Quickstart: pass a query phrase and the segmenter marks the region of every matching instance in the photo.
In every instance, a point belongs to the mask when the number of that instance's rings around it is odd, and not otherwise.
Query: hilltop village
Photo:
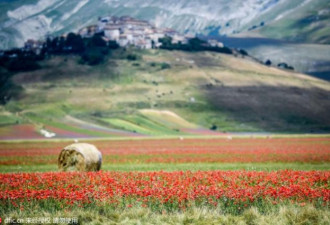
[[[82,38],[90,38],[97,34],[102,34],[103,38],[106,42],[114,41],[121,47],[133,46],[139,49],[143,49],[160,48],[162,44],[159,40],[165,37],[169,37],[172,45],[179,44],[183,45],[188,44],[189,40],[196,37],[193,35],[183,35],[172,29],[168,28],[159,28],[146,21],[137,19],[127,16],[118,17],[114,16],[107,16],[105,17],[99,17],[97,24],[88,26],[81,29],[77,32]],[[45,42],[34,40],[26,40],[24,47],[25,50],[34,52],[39,55],[42,49]],[[213,40],[209,40],[207,45],[211,47],[217,47],[221,48],[224,47],[223,43]],[[67,37],[67,35],[62,35],[63,39]]]
[[[82,29],[78,32],[82,37],[90,37],[97,33],[104,32],[104,37],[110,40],[116,41],[121,47],[125,47],[131,45],[141,49],[145,49],[158,48],[162,45],[158,40],[166,36],[171,38],[173,44],[187,44],[189,40],[196,36],[190,35],[182,35],[172,29],[168,28],[158,28],[147,21],[137,19],[127,16],[118,17],[114,16],[109,16],[107,17],[99,17],[97,25],[93,25]],[[214,40],[209,41],[211,45],[216,45],[219,47],[223,47],[223,44]]]
[[[158,40],[167,36],[172,38],[172,43],[174,44],[178,43],[187,44],[189,40],[195,36],[185,36],[181,35],[173,29],[165,28],[158,28],[148,22],[149,21],[140,20],[127,16],[119,17],[111,16],[106,17],[99,17],[97,25],[93,25],[86,27],[82,29],[78,32],[83,38],[87,38],[92,36],[97,33],[104,33],[104,37],[109,40],[116,41],[121,47],[134,46],[138,48],[143,49],[159,48],[162,44]]]
[[[139,49],[155,49],[159,48],[169,50],[192,51],[210,51],[244,57],[249,55],[244,49],[231,49],[223,45],[223,43],[213,39],[205,40],[200,39],[196,36],[187,34],[183,35],[172,29],[168,28],[159,28],[146,21],[126,16],[119,17],[113,16],[98,17],[97,24],[88,26],[81,29],[76,32],[72,32],[59,36],[49,36],[44,38],[47,40],[34,40],[30,39],[25,42],[24,47],[7,50],[4,51],[0,50],[0,65],[10,71],[24,71],[37,69],[39,67],[36,62],[44,59],[52,55],[65,54],[78,54],[82,58],[81,62],[91,65],[95,65],[101,63],[109,51],[120,47],[123,48],[133,47]],[[283,69],[295,70],[284,62],[276,66]],[[253,59],[268,66],[272,66],[272,62],[268,59],[265,63],[255,59]]]

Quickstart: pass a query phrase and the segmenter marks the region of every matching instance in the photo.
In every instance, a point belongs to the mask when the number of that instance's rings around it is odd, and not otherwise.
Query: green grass
[[[115,118],[111,118],[107,119],[102,119],[102,121],[106,122],[115,127],[124,130],[126,130],[138,133],[145,134],[152,134],[152,130],[150,130],[146,128],[140,126],[133,123],[132,122],[121,119]]]
[[[36,71],[15,75],[14,78],[21,81],[25,91],[22,99],[9,102],[4,108],[4,113],[17,114],[20,120],[27,120],[33,124],[48,124],[66,130],[91,136],[106,137],[107,135],[84,129],[63,122],[66,115],[94,122],[97,124],[149,135],[174,135],[179,134],[178,129],[202,127],[208,129],[214,125],[218,126],[218,131],[235,132],[261,132],[269,130],[282,132],[288,130],[288,125],[292,124],[292,130],[299,132],[309,132],[313,130],[325,130],[329,127],[329,123],[325,116],[328,105],[321,97],[314,98],[313,96],[323,96],[329,89],[325,82],[306,79],[265,67],[253,62],[219,54],[202,53],[188,53],[176,51],[150,50],[139,51],[130,49],[125,52],[121,50],[116,51],[107,59],[106,63],[92,67],[78,64],[75,56],[58,56],[42,62],[43,71]],[[277,99],[279,94],[289,101],[282,107],[276,107],[276,102],[264,100],[265,91],[261,90],[265,86],[274,88],[273,95],[268,96]],[[307,121],[318,120],[313,124],[302,124],[303,121],[297,123],[282,119],[291,115],[293,110],[297,115],[301,109],[301,116],[306,115]],[[135,61],[129,61],[125,58],[127,54],[136,54],[142,57]],[[162,110],[167,110],[175,113],[180,117],[175,117],[157,113]],[[160,70],[159,65],[164,62],[171,64],[171,69]],[[310,103],[308,96],[313,97],[314,106],[301,108],[306,102]],[[307,94],[302,97],[294,92],[296,88]],[[24,82],[29,77],[37,77],[36,81]],[[254,84],[252,92],[243,88]],[[262,107],[253,107],[254,102],[259,102]],[[143,109],[155,110],[144,114]],[[202,62],[209,62],[210,66],[205,66]],[[196,102],[190,101],[193,96]],[[156,66],[152,66],[152,62],[156,62]],[[292,102],[300,102],[294,106]],[[264,112],[268,107],[270,112]],[[235,95],[242,95],[238,99]],[[192,64],[186,61],[195,61]]]
[[[15,124],[20,123],[21,120],[17,117],[12,115],[0,115],[0,126],[4,126],[11,125]]]
[[[310,163],[186,163],[174,164],[158,163],[138,164],[124,163],[122,164],[104,164],[101,169],[105,171],[161,171],[159,170],[168,171],[183,171],[190,170],[194,171],[223,170],[241,170],[262,171],[289,170],[330,170],[330,163],[318,163],[314,164]],[[29,172],[43,172],[56,171],[58,170],[57,165],[53,164],[46,165],[0,165],[0,173],[6,173]]]
[[[271,38],[284,39],[301,42],[318,43],[325,44],[329,44],[329,28],[328,24],[330,19],[329,14],[318,15],[321,10],[329,8],[330,4],[327,1],[317,0],[319,1],[312,1],[289,14],[281,19],[274,22],[270,23],[263,27],[259,30],[261,34]],[[263,19],[259,18],[258,17],[259,21],[272,21],[278,14],[270,14],[265,14]],[[286,4],[286,9],[296,7],[297,3],[296,1],[291,1]],[[318,17],[317,21],[314,17]],[[277,9],[284,10],[279,8]]]
[[[178,135],[182,133],[177,129],[171,128],[174,126],[179,128],[182,125],[180,120],[178,120],[178,122],[173,125],[173,121],[171,125],[171,123],[167,123],[163,121],[157,120],[154,118],[150,118],[150,117],[143,114],[138,114],[134,115],[131,115],[125,116],[122,118],[103,118],[99,119],[116,128],[123,130],[125,130],[142,134],[153,135]],[[166,118],[165,121],[167,121]]]
[[[190,207],[184,211],[168,212],[164,211],[160,212],[155,211],[149,208],[136,207],[128,208],[123,207],[117,208],[110,207],[105,204],[83,208],[75,207],[64,210],[57,210],[46,205],[32,204],[32,208],[26,208],[23,210],[1,208],[0,211],[3,220],[7,218],[17,219],[21,219],[45,217],[52,219],[61,217],[68,218],[78,218],[78,224],[157,224],[175,224],[220,225],[234,225],[238,224],[245,225],[276,225],[296,225],[313,225],[317,224],[322,225],[328,225],[330,222],[330,211],[325,208],[317,208],[311,205],[307,205],[303,207],[295,204],[287,204],[275,205],[268,204],[263,210],[256,207],[246,208],[238,215],[223,212],[223,208],[219,207],[214,208],[200,207]],[[268,211],[264,212],[265,208]]]
[[[127,118],[128,120],[133,122],[138,125],[142,125],[147,128],[151,130],[155,133],[162,134],[172,134],[174,135],[179,133],[175,131],[174,130],[167,127],[154,121],[150,120],[150,119],[145,117],[142,115],[138,115],[136,116],[128,116]]]
[[[197,126],[193,124],[190,123],[181,117],[177,115],[170,111],[152,110],[141,110],[140,112],[146,117],[153,121],[168,127],[179,129],[177,128],[196,128]]]

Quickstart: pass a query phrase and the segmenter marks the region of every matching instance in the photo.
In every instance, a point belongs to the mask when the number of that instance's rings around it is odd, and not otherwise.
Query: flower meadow
[[[258,138],[240,138],[229,140],[224,138],[212,139],[187,139],[181,140],[177,139],[153,140],[119,140],[90,142],[97,146],[102,153],[103,157],[103,163],[117,164],[130,163],[138,164],[147,163],[268,163],[277,162],[290,163],[294,162],[305,163],[326,163],[330,162],[330,138],[324,137],[318,138],[276,138],[272,139]],[[4,144],[0,145],[0,165],[42,165],[57,164],[57,158],[62,148],[72,143],[68,142],[47,142],[41,143],[30,142],[28,143],[18,143]]]
[[[87,142],[95,145],[102,152],[103,160],[101,172],[57,172],[57,158],[62,148],[72,143],[68,141],[50,141],[4,142],[0,143],[0,217],[16,219],[22,218],[26,221],[31,218],[77,218],[80,224],[293,224],[330,224],[330,172],[329,168],[330,156],[330,137],[317,137],[255,138],[251,137],[239,138],[190,138],[115,140],[96,140]]]
[[[2,206],[23,210],[34,204],[38,204],[60,209],[74,207],[89,207],[93,205],[108,205],[115,208],[146,207],[156,210],[163,211],[185,210],[189,206],[221,207],[225,211],[237,213],[250,206],[263,207],[268,204],[274,205],[285,202],[295,203],[302,206],[307,203],[320,207],[329,207],[330,195],[330,172],[312,171],[294,171],[284,170],[271,172],[259,171],[200,171],[194,172],[188,171],[166,172],[162,171],[152,172],[97,172],[79,173],[75,172],[65,173],[61,172],[0,174],[0,201]]]

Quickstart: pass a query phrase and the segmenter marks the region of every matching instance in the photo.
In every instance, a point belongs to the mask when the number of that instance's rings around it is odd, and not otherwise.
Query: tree
[[[20,86],[19,86],[12,82],[11,78],[12,74],[0,67],[0,104],[6,104],[10,99],[19,97],[21,94],[23,90],[24,89]]]
[[[73,33],[69,33],[67,37],[65,42],[65,46],[70,52],[77,53],[82,53],[84,50],[84,44],[83,40],[79,34],[77,35]]]
[[[270,66],[271,66],[272,63],[271,60],[268,59],[265,63],[265,65]]]
[[[204,41],[196,37],[191,39],[190,39],[188,43],[188,44],[190,47],[190,49],[194,51],[203,50],[203,45],[206,45],[206,41]]]
[[[216,131],[218,129],[216,125],[213,124],[210,128],[210,130]]]
[[[163,38],[159,38],[159,42],[162,43],[161,48],[166,49],[171,49],[173,48],[172,43],[172,38],[168,36],[167,36]]]
[[[171,67],[171,65],[167,63],[165,63],[165,62],[161,64],[161,69],[163,70],[172,68]]]
[[[280,68],[290,70],[294,70],[294,67],[288,65],[287,63],[283,62],[281,64],[280,62],[277,66]]]
[[[105,47],[107,46],[107,42],[104,40],[102,35],[98,34],[94,34],[90,41],[90,47]]]
[[[117,43],[116,41],[109,41],[108,43],[108,47],[111,49],[118,49],[120,47]]]
[[[244,49],[240,49],[239,51],[241,55],[242,54],[244,56],[248,56],[247,50],[246,52]]]

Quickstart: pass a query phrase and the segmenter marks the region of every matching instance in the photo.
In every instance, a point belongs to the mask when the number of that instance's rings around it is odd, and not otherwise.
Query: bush
[[[282,62],[284,63],[279,63],[277,66],[280,68],[290,70],[294,70],[294,67],[290,66],[286,63]]]
[[[69,51],[75,53],[82,53],[84,50],[85,49],[84,42],[80,35],[79,34],[77,35],[73,33],[69,33],[67,37],[65,42],[65,46],[68,50]]]
[[[156,67],[157,65],[157,63],[155,62],[151,62],[150,65],[152,67]]]
[[[244,56],[248,56],[248,55],[247,51],[246,51],[242,49],[240,49],[239,52],[241,54]]]
[[[128,59],[126,60],[134,61],[139,59],[141,57],[139,57],[135,54],[128,54],[126,58]]]
[[[272,62],[268,59],[265,63],[265,65],[270,66],[271,66]]]
[[[89,43],[89,46],[92,47],[106,47],[107,45],[107,43],[100,34],[95,34],[91,39]]]
[[[6,104],[10,99],[19,97],[23,91],[23,88],[20,86],[12,82],[11,77],[12,75],[9,73],[4,69],[0,67],[0,104]]]
[[[108,43],[108,47],[111,49],[118,49],[120,47],[117,43],[116,41],[109,41]]]
[[[171,65],[167,63],[163,63],[161,64],[161,68],[162,70],[166,69],[170,69],[171,67]]]
[[[214,130],[213,131],[217,130],[217,126],[213,124],[210,128],[210,130]]]

